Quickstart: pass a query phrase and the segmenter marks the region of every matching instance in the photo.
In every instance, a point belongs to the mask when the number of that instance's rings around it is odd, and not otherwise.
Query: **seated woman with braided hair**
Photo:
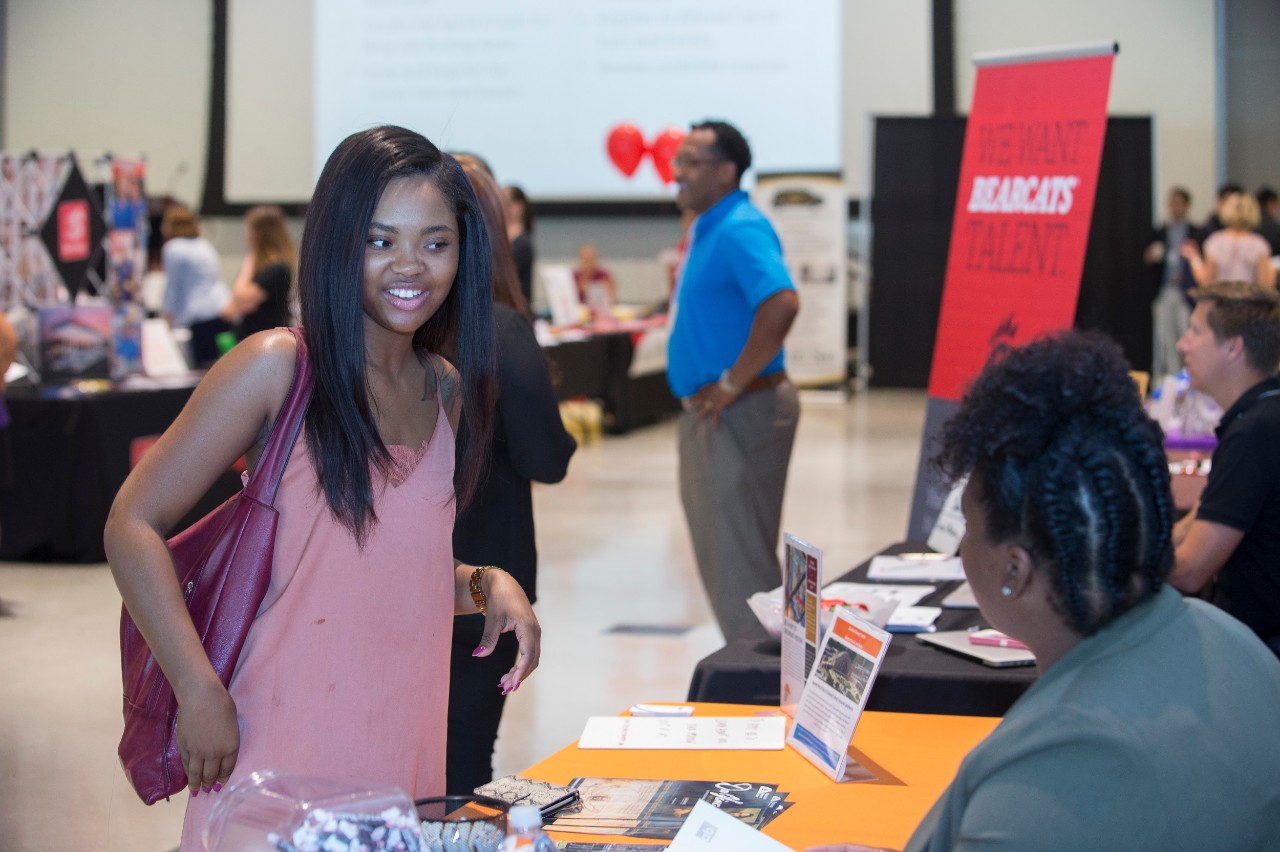
[[[1118,346],[1099,334],[1069,333],[1015,349],[986,367],[942,432],[938,465],[952,480],[969,475],[961,503],[968,530],[960,549],[965,571],[986,621],[1031,647],[1042,676],[1008,712],[998,727],[964,759],[955,778],[909,839],[907,850],[1054,850],[1109,849],[1140,850],[1275,849],[1280,828],[1280,663],[1246,626],[1201,600],[1184,599],[1164,582],[1172,563],[1170,536],[1173,508],[1161,432],[1145,415]],[[832,852],[864,847],[817,847]]]

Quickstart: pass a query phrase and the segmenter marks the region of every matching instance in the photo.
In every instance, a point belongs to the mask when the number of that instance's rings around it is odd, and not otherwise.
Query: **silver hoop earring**
[[[1013,593],[1012,587],[1007,586],[1001,587],[1001,592],[1002,596],[1007,597],[1011,597]]]

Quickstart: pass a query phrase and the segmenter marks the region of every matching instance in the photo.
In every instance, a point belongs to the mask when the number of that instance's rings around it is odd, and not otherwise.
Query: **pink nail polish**
[[[221,782],[215,782],[212,788],[214,792],[220,792],[222,788]]]
[[[472,656],[477,656],[481,655],[486,651],[485,646],[481,645],[474,650]]]
[[[194,798],[198,796],[200,791],[198,790],[200,789],[195,789],[191,791],[191,797]]]
[[[206,786],[202,786],[201,791],[207,794],[211,793],[211,788]]]

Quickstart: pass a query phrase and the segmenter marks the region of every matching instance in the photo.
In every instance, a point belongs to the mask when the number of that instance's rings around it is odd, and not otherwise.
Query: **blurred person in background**
[[[588,243],[580,246],[578,252],[578,264],[573,271],[576,286],[581,304],[589,309],[595,318],[608,317],[612,309],[617,304],[616,289],[616,282],[611,272],[599,264],[598,251],[594,245]]]
[[[223,318],[235,325],[236,339],[242,340],[259,331],[292,325],[291,307],[296,253],[282,209],[275,206],[258,206],[249,210],[245,217],[247,253],[231,292],[231,297],[223,311]]]
[[[1195,284],[1188,261],[1182,254],[1183,243],[1196,238],[1196,230],[1187,217],[1191,201],[1190,193],[1184,187],[1172,187],[1167,198],[1168,219],[1153,230],[1144,258],[1155,280],[1155,296],[1152,303],[1153,321],[1153,354],[1151,378],[1157,385],[1164,376],[1176,374],[1182,369],[1182,358],[1177,349],[1177,342],[1187,327],[1192,305],[1187,293]]]
[[[200,234],[199,220],[191,209],[180,205],[174,205],[165,210],[161,228],[163,238],[162,261],[166,279],[162,313],[173,328],[189,329],[193,367],[206,367],[218,358],[217,335],[231,328],[222,317],[222,312],[231,295],[220,274],[218,253],[212,244]]]
[[[1238,281],[1274,287],[1276,270],[1270,265],[1271,249],[1266,240],[1254,231],[1260,220],[1259,206],[1252,196],[1237,192],[1230,195],[1219,204],[1218,213],[1223,227],[1205,237],[1202,250],[1192,242],[1183,243],[1182,254],[1189,261],[1192,274],[1197,284],[1203,286],[1219,282]]]
[[[532,281],[535,256],[532,237],[534,225],[532,208],[528,198],[522,189],[517,185],[509,185],[505,189],[507,232],[520,289],[526,303],[533,303]]]
[[[453,535],[454,555],[468,564],[499,566],[518,581],[531,602],[536,600],[537,557],[531,482],[555,483],[563,479],[577,444],[563,426],[546,356],[538,344],[528,317],[528,306],[520,290],[504,219],[502,194],[480,159],[463,154],[455,156],[474,188],[490,239],[498,397],[489,451],[490,464],[471,501],[457,513]],[[492,756],[507,695],[493,686],[514,663],[519,646],[511,634],[503,634],[490,657],[473,657],[485,624],[482,618],[465,616],[454,618],[446,754],[446,790],[451,793],[467,793],[492,779]],[[468,437],[464,417],[458,451],[465,452]]]
[[[1256,231],[1267,240],[1270,247],[1272,258],[1280,254],[1280,199],[1275,190],[1268,186],[1264,186],[1257,191],[1256,198],[1260,211],[1260,220]]]

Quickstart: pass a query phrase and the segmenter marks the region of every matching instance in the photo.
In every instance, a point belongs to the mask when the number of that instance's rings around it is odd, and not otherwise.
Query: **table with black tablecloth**
[[[1001,716],[1039,675],[1036,666],[996,668],[920,643],[913,634],[894,634],[870,695],[867,709],[898,712]],[[735,641],[699,661],[695,669],[687,696],[690,701],[778,705],[780,698],[780,641],[767,637],[762,628],[758,638]],[[960,630],[986,624],[975,609],[944,609],[936,621],[936,630]],[[960,583],[935,583],[937,590],[922,600],[919,605],[938,606]],[[839,578],[835,582],[866,582],[870,559]],[[903,543],[884,549],[887,554],[925,550],[919,543]]]
[[[130,471],[130,449],[135,439],[161,434],[174,420],[194,390],[191,386],[108,391],[87,393],[40,391],[33,387],[10,386],[5,399],[13,421],[8,431],[12,460],[12,482],[0,491],[0,560],[72,562],[104,561],[103,532],[112,501]],[[183,528],[235,492],[240,486],[238,474],[227,472],[175,530]]]
[[[580,339],[562,340],[544,349],[554,366],[557,398],[562,401],[578,398],[588,398],[600,401],[604,417],[604,429],[619,435],[637,427],[652,424],[667,415],[679,412],[680,404],[668,388],[665,372],[660,370],[633,375],[632,366],[638,332],[630,330],[596,331]]]

